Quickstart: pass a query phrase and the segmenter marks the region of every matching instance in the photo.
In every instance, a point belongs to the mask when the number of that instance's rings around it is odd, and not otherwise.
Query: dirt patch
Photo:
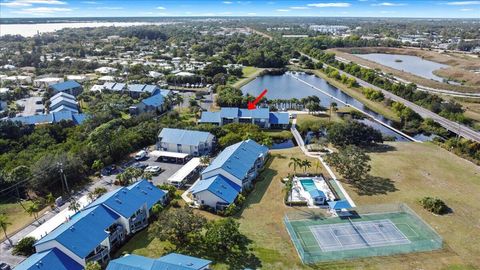
[[[377,68],[383,71],[405,79],[414,83],[428,87],[463,92],[480,92],[480,73],[474,73],[480,71],[480,59],[477,57],[455,53],[440,53],[436,51],[422,50],[424,49],[402,48],[370,47],[366,48],[338,48],[328,50],[335,53],[342,58],[373,68]],[[423,58],[432,61],[444,64],[451,66],[450,67],[434,71],[436,75],[452,80],[463,82],[464,85],[456,85],[439,82],[420,77],[413,74],[394,69],[353,55],[361,53],[383,53],[411,55]]]

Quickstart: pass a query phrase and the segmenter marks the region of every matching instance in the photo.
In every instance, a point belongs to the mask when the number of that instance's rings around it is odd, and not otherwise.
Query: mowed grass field
[[[10,234],[14,232],[35,221],[35,219],[26,212],[20,203],[16,203],[10,202],[12,203],[0,203],[0,214],[5,214],[8,218],[8,222],[12,223],[7,228],[7,234]],[[22,202],[24,207],[27,208],[31,204],[30,200]],[[47,211],[47,207],[39,212],[40,218],[44,212]],[[0,239],[4,239],[3,230]]]
[[[251,66],[247,66],[242,69],[243,73],[243,77],[238,80],[234,82],[232,82],[232,86],[238,88],[239,88],[246,84],[257,77],[264,69],[262,68],[258,68]]]

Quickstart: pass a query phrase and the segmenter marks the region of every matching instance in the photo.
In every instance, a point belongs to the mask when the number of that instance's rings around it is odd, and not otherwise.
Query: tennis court
[[[309,226],[310,230],[314,236],[322,251],[329,251],[344,250],[362,248],[375,247],[410,243],[410,241],[390,220],[386,219],[385,220],[373,221],[350,222],[345,224],[332,224]]]
[[[287,213],[284,220],[285,225],[299,256],[304,263],[314,263],[326,261],[340,260],[374,256],[385,256],[404,253],[435,250],[443,247],[443,242],[441,237],[406,205],[401,204],[366,208],[364,212],[357,206],[357,215],[351,218],[328,217],[314,209]]]

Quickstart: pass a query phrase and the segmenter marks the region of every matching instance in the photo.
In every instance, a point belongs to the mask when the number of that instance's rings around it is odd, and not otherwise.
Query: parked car
[[[3,262],[0,262],[0,270],[11,270],[11,266]]]
[[[144,163],[138,162],[136,162],[132,164],[131,167],[144,170],[145,169],[149,166],[148,165]]]
[[[146,166],[145,172],[148,172],[154,174],[152,175],[156,175],[160,174],[161,170],[162,169],[158,166],[148,166],[147,168]]]
[[[113,174],[117,172],[117,168],[116,165],[112,164],[114,165],[110,165],[102,169],[101,174],[104,176],[108,176]]]
[[[135,156],[135,160],[139,161],[142,160],[147,157],[148,153],[144,150],[140,150],[142,151],[137,152]]]

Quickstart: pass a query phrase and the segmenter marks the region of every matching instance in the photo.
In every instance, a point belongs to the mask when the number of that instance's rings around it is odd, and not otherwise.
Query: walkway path
[[[296,128],[296,122],[297,118],[293,119],[292,124],[291,131],[298,145],[306,156],[314,158],[318,158],[322,164],[326,169],[330,176],[336,183],[339,188],[344,195],[346,200],[347,200],[352,207],[356,207],[356,205],[344,188],[340,181],[339,182],[337,178],[332,170],[320,155],[316,155],[310,154],[308,150],[306,149],[304,141],[302,137]]]

